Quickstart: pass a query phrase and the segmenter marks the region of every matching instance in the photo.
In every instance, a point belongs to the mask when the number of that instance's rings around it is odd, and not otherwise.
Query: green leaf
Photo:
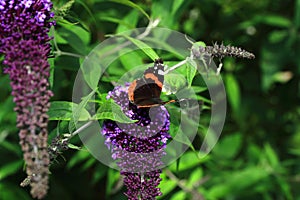
[[[291,26],[292,24],[292,22],[287,18],[282,16],[276,15],[257,15],[255,19],[260,22],[264,23],[268,25],[274,26],[282,28],[287,28]]]
[[[1,147],[15,154],[20,157],[22,156],[22,152],[19,144],[15,143],[9,142],[6,140],[2,141],[0,141],[0,147]]]
[[[124,52],[128,52],[129,51],[125,49],[127,48],[124,48],[120,50],[120,54],[121,56],[119,58],[122,64],[126,70],[130,70],[135,67],[143,65],[143,58],[138,52],[134,51],[132,51],[129,53],[122,54],[124,50]]]
[[[86,161],[85,161],[81,167],[81,171],[84,172],[88,170],[88,169],[92,167],[92,165],[96,163],[98,161],[92,157],[91,157]]]
[[[161,191],[163,195],[161,196],[163,197],[165,196],[174,190],[175,187],[176,189],[177,184],[175,180],[171,180],[166,177],[165,173],[164,172],[161,176],[162,180],[159,185],[158,187],[161,188]],[[160,199],[160,198],[161,197],[157,198]]]
[[[89,15],[90,19],[95,23],[97,23],[97,21],[94,16],[94,14],[91,10],[87,4],[87,1],[77,0],[75,1],[77,2],[81,5],[82,5],[85,10],[86,10]]]
[[[280,30],[276,31],[272,31],[269,35],[269,37],[268,37],[270,42],[273,43],[278,43],[284,40],[288,37],[289,34],[287,30]]]
[[[14,182],[12,180],[11,183],[7,182],[1,182],[0,180],[0,199],[3,200],[13,200],[17,199],[28,200],[32,200],[32,198],[27,191],[22,188]]]
[[[139,13],[135,10],[133,10],[130,12],[124,17],[123,17],[121,21],[123,23],[119,23],[119,25],[117,29],[116,33],[119,33],[130,30],[131,29],[135,28],[138,22],[139,17]]]
[[[61,37],[57,30],[54,30],[55,35],[54,39],[54,43],[61,44],[68,44],[68,42],[62,35]]]
[[[210,189],[207,194],[207,199],[224,199],[224,197],[228,197],[228,195],[235,195],[242,192],[243,191],[253,190],[253,186],[263,182],[263,178],[264,179],[269,175],[268,171],[263,169],[264,168],[256,167],[250,167],[240,171],[236,170],[233,172],[227,174],[227,175],[220,178],[222,180],[218,180],[218,184],[214,184]]]
[[[111,100],[107,100],[109,101],[102,102],[100,103],[100,107],[97,111],[97,112],[93,118],[98,120],[101,119],[108,119],[122,123],[133,123],[137,121],[138,120],[132,120],[124,114],[122,110],[118,104]]]
[[[193,48],[206,47],[206,46],[205,42],[201,41],[198,41],[193,44]]]
[[[150,43],[160,48],[160,49],[164,49],[167,52],[169,52],[173,54],[173,56],[180,60],[186,59],[185,58],[181,49],[174,48],[172,45],[168,44],[168,40],[166,39],[161,39],[167,37],[168,38],[171,34],[167,32],[166,33],[158,32],[160,33],[155,32],[155,36],[153,37],[147,37],[143,40]]]
[[[54,9],[56,18],[57,17],[65,17],[68,13],[75,2],[75,0],[69,0],[69,1],[63,4],[63,5],[59,7],[55,6],[58,4],[54,4]]]
[[[62,20],[61,22],[57,23],[63,27],[59,30],[60,37],[64,38],[72,48],[82,55],[87,55],[88,51],[87,46],[89,44],[90,40],[90,36],[89,32],[79,26],[73,25],[75,24],[66,23],[62,23]]]
[[[300,26],[300,0],[296,0],[294,8],[295,8],[295,12],[294,23],[296,27],[294,28],[298,29]]]
[[[55,67],[54,63],[54,59],[49,59],[48,61],[50,65],[50,75],[49,80],[50,88],[53,88],[54,76],[54,71]]]
[[[106,188],[106,192],[107,194],[111,194],[111,192],[114,188],[115,182],[116,184],[119,180],[120,178],[120,173],[116,170],[110,168],[108,171],[107,175]]]
[[[140,40],[133,38],[123,34],[120,35],[126,38],[136,45],[139,49],[140,49],[148,56],[154,61],[154,60],[159,58],[159,57],[153,49],[145,43]]]
[[[136,28],[133,25],[127,22],[122,19],[112,17],[106,16],[101,16],[100,18],[99,16],[100,20],[114,23],[119,24],[119,26],[125,27],[123,31],[124,31],[126,30]],[[117,33],[122,32],[122,31],[118,31]]]
[[[173,15],[175,16],[171,16],[172,6],[174,0],[164,0],[162,1],[152,1],[151,6],[151,17],[154,19],[159,19],[160,21],[160,25],[162,26],[171,28],[174,27],[174,23],[176,19],[179,16]]]
[[[185,1],[186,0],[175,0],[177,1],[173,1],[171,12],[172,15],[174,15],[177,11],[178,10],[180,9],[182,5]]]
[[[282,64],[280,61],[287,55],[281,55],[281,50],[271,49],[269,48],[271,47],[266,47],[261,49],[261,57],[260,66],[262,73],[262,84],[263,91],[267,91],[273,85],[275,81],[274,78],[274,74],[275,74],[283,68]]]
[[[276,176],[277,180],[278,183],[281,189],[282,192],[283,190],[283,193],[285,196],[287,200],[292,200],[294,199],[293,196],[291,188],[291,185],[289,181],[284,177],[280,176]]]
[[[99,179],[102,179],[105,175],[106,177],[107,171],[109,168],[101,166],[102,165],[97,165],[92,178],[92,184],[95,184],[101,180]]]
[[[300,149],[296,148],[292,149],[290,149],[289,152],[290,153],[297,156],[300,156]]]
[[[80,149],[82,150],[76,152],[74,156],[72,156],[72,158],[68,161],[67,165],[67,169],[70,169],[81,162],[88,160],[90,158],[90,154],[87,150],[83,149]]]
[[[197,86],[192,86],[192,90],[196,93],[200,93],[208,90],[208,88],[207,87]]]
[[[97,87],[102,73],[103,73],[104,68],[102,64],[97,57],[90,57],[92,58],[87,60],[84,62],[85,63],[80,65],[84,79],[88,85],[92,90],[96,90]]]
[[[179,191],[177,192],[173,195],[172,196],[170,199],[171,200],[186,199],[188,193],[184,191]]]
[[[170,126],[173,126],[169,128],[171,129],[169,130],[173,130],[171,131],[176,132],[176,134],[173,138],[173,140],[186,145],[190,147],[193,150],[195,150],[192,144],[192,142],[182,131],[179,126],[172,123],[171,124]]]
[[[197,64],[194,60],[190,59],[188,59],[186,65],[186,74],[188,85],[190,88],[192,84],[192,82],[197,72]]]
[[[272,147],[268,144],[267,143],[264,147],[264,148],[266,155],[267,158],[269,162],[273,169],[274,168],[278,168],[276,167],[280,166],[279,159],[276,153]]]
[[[226,74],[225,79],[226,90],[228,97],[229,102],[232,108],[235,113],[239,113],[240,105],[241,98],[239,85],[235,77],[231,74]]]
[[[186,80],[184,76],[180,74],[170,73],[169,73],[165,75],[164,84],[164,88],[168,94],[173,94],[180,90],[180,89],[185,88],[187,84],[186,85]]]
[[[93,98],[97,88],[94,89],[94,90],[90,92],[87,96],[83,97],[82,100],[77,107],[73,107],[72,111],[73,109],[72,115],[73,113],[71,120],[69,124],[69,130],[71,134],[76,127],[77,122],[80,120],[81,113],[84,112],[86,106],[89,101]]]
[[[148,20],[151,20],[150,17],[141,7],[134,3],[130,1],[126,0],[110,0],[110,1],[118,3],[125,5],[126,5],[135,9],[141,12],[144,16],[148,18]]]
[[[240,149],[241,148],[242,140],[241,134],[237,134],[239,133],[231,135],[230,135],[219,141],[216,145],[213,150],[213,154],[218,156],[220,158],[227,159],[231,159],[235,156],[236,156]]]
[[[8,176],[13,174],[17,172],[18,170],[22,168],[23,164],[23,160],[18,160],[13,162],[12,162],[5,165],[0,168],[0,181],[7,177]]]
[[[82,148],[78,146],[74,145],[70,143],[68,143],[68,146],[70,149],[81,150]]]
[[[274,82],[285,83],[292,79],[293,77],[293,73],[290,71],[279,71],[281,72],[276,72],[273,76],[273,78]]]
[[[203,171],[201,167],[199,167],[197,168],[191,172],[190,176],[189,177],[188,181],[186,185],[187,186],[191,188],[194,186],[192,185],[196,185],[194,184],[200,181],[203,176]]]
[[[51,120],[57,120],[70,121],[73,117],[73,110],[78,108],[78,104],[72,103],[74,102],[60,101],[52,101],[51,104],[50,108],[48,112],[49,118]],[[78,118],[79,121],[85,121],[91,118],[90,114],[89,113],[86,109],[82,109]]]
[[[194,152],[188,151],[190,152],[187,152],[181,156],[180,161],[177,168],[176,164],[177,165],[178,164],[174,163],[171,165],[170,165],[169,169],[173,171],[183,171],[194,167],[200,164],[201,164],[202,161],[203,160],[198,158],[196,153]]]

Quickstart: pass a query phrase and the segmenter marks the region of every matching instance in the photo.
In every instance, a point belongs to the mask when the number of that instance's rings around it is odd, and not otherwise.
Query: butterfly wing
[[[157,59],[154,64],[154,66],[147,69],[144,73],[144,75],[142,79],[138,79],[131,83],[131,84],[128,90],[129,98],[130,101],[139,107],[150,107],[156,105],[160,105],[162,102],[160,98],[160,96],[163,84],[164,78],[164,67],[163,63],[161,59]]]

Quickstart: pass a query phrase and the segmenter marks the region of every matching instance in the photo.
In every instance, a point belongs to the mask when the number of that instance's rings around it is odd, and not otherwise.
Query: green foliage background
[[[221,73],[225,83],[229,107],[225,124],[220,140],[211,153],[204,159],[199,159],[191,147],[178,162],[163,170],[161,188],[164,195],[158,199],[198,199],[202,197],[206,199],[300,199],[300,71],[300,0],[291,1],[269,0],[254,1],[246,0],[152,0],[139,0],[130,2],[119,0],[106,1],[98,0],[85,1],[77,0],[75,1],[54,1],[57,24],[54,33],[58,49],[53,45],[57,57],[49,60],[53,67],[51,80],[54,93],[53,101],[71,101],[73,83],[83,57],[109,34],[115,34],[128,29],[147,26],[150,19],[161,18],[159,26],[169,28],[186,34],[198,41],[203,41],[208,45],[215,41],[242,47],[256,54],[256,60],[246,60],[227,58],[223,59],[224,67]],[[126,199],[123,193],[125,189],[121,184],[122,180],[118,172],[103,165],[93,158],[85,149],[79,150],[71,149],[63,154],[51,168],[50,190],[46,199]],[[14,104],[10,94],[9,77],[1,73],[0,78],[0,159],[0,199],[31,199],[27,188],[22,188],[18,185],[26,177],[23,168],[22,154],[18,141],[18,131],[15,126],[16,116],[13,110]],[[57,134],[57,126],[60,126],[60,133],[66,133],[66,122],[51,121],[49,128],[51,139]],[[128,59],[117,72],[107,70],[110,76],[117,79],[136,61]],[[209,118],[209,110],[204,110],[200,119],[205,125]],[[203,137],[201,130],[193,145],[197,149]],[[112,85],[106,82],[103,87],[106,92],[112,89]],[[71,143],[81,146],[79,138],[72,138]]]

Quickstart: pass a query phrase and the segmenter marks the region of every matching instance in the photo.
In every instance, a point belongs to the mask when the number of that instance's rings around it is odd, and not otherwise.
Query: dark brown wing
[[[138,80],[137,81],[136,88],[134,91],[134,99],[133,103],[139,107],[150,107],[156,105],[160,105],[161,103],[160,95],[161,93],[161,89],[163,89],[151,80],[153,79],[140,79]]]
[[[161,59],[159,59],[155,61],[154,66],[149,68],[144,72],[144,76],[142,79],[138,79],[131,83],[128,90],[129,100],[133,103],[139,107],[150,107],[156,105],[161,105],[162,103],[160,96],[163,84],[164,78],[164,66]]]

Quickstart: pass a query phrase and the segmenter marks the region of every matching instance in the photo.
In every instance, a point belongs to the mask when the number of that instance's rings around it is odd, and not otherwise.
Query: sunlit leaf
[[[164,86],[164,90],[169,94],[175,93],[182,88],[186,87],[187,83],[186,84],[186,80],[184,76],[180,74],[170,73],[169,73],[165,75]]]
[[[117,183],[115,182],[118,182],[120,178],[120,174],[119,171],[115,170],[114,170],[110,168],[108,171],[107,175],[106,190],[106,191],[109,195],[113,189],[115,184]]]
[[[268,144],[266,144],[264,148],[267,158],[270,164],[273,168],[275,168],[279,166],[279,159],[276,153],[272,147]]]
[[[122,19],[115,18],[113,17],[106,16],[102,16],[101,15],[100,20],[114,23],[121,25],[124,27],[128,28],[126,29],[134,28],[134,26],[132,24],[128,23]]]
[[[90,158],[91,155],[90,154],[87,150],[83,149],[80,149],[82,150],[76,152],[72,158],[68,161],[67,166],[68,169],[72,168],[76,165],[84,161],[85,161]]]
[[[139,6],[133,2],[132,1],[124,0],[110,0],[110,1],[126,5],[133,8],[138,10],[139,11],[150,20],[150,18],[148,14]]]
[[[68,24],[59,22],[61,23],[59,23],[63,28],[60,29],[59,33],[60,37],[64,38],[64,39],[69,42],[67,43],[71,46],[79,53],[82,55],[86,55],[88,54],[87,45],[89,43],[90,39],[90,34],[84,29],[80,27],[73,24]]]
[[[32,198],[28,192],[18,185],[14,183],[2,182],[0,180],[0,199],[5,200],[12,200],[17,199],[28,200],[32,200]]]
[[[278,15],[257,15],[256,18],[256,20],[269,25],[283,28],[287,28],[287,27],[291,26],[291,22],[288,18]]]
[[[87,96],[83,97],[81,102],[79,103],[77,107],[73,107],[72,110],[73,111],[72,114],[73,114],[71,120],[69,124],[69,132],[72,133],[74,129],[75,129],[77,124],[80,119],[81,113],[84,112],[85,108],[89,101],[93,100],[94,96],[95,93],[97,88],[94,89],[96,90],[91,91]]]
[[[294,22],[297,29],[300,27],[300,0],[296,0],[296,2],[294,6],[295,10],[295,13]]]
[[[138,52],[134,51],[130,52],[131,53],[122,54],[123,50],[124,49],[120,50],[120,54],[121,56],[119,58],[122,64],[126,70],[129,70],[138,66],[141,66],[143,63],[143,58]],[[126,49],[125,51],[127,52]]]
[[[171,200],[186,199],[187,195],[187,193],[183,191],[179,191],[177,192],[173,195],[172,196],[170,199]]]
[[[12,162],[0,167],[0,181],[7,177],[8,176],[9,176],[15,173],[22,168],[23,164],[23,160],[18,160],[13,162]]]
[[[229,102],[233,109],[235,113],[239,113],[241,98],[239,85],[235,77],[231,74],[226,74],[225,79],[226,88],[226,92],[228,97]]]
[[[123,18],[122,19],[120,24],[119,22],[119,25],[117,29],[117,32],[115,33],[120,33],[124,31],[127,31],[131,29],[135,28],[138,22],[139,17],[139,13],[135,10],[133,10]]]
[[[164,172],[161,176],[162,180],[159,185],[159,189],[160,187],[162,194],[163,192],[163,196],[161,197],[163,197],[171,192],[172,192],[173,189],[177,186],[176,181],[168,179],[165,175]]]
[[[194,152],[186,152],[181,156],[179,164],[177,169],[176,163],[174,163],[171,165],[170,165],[169,169],[175,172],[176,171],[181,171],[189,169],[198,165],[201,164],[202,160],[198,158],[196,153]]]
[[[124,114],[120,106],[111,100],[103,102],[100,104],[100,108],[97,111],[97,112],[93,118],[96,119],[108,119],[122,123],[132,123],[136,122],[136,120],[132,120]]]
[[[239,151],[241,147],[242,143],[242,138],[240,134],[234,134],[232,135],[226,136],[226,137],[219,141],[215,147],[214,146],[213,152],[215,155],[221,158],[225,158],[229,159],[234,157]]]
[[[48,59],[48,61],[50,65],[50,75],[49,80],[50,88],[53,88],[54,78],[54,66],[55,68],[54,63],[54,59]]]
[[[177,1],[173,1],[172,7],[172,11],[171,12],[173,16],[179,9],[180,9],[182,5],[185,1],[186,0],[175,0]]]
[[[148,56],[154,61],[154,60],[159,58],[159,57],[153,49],[145,43],[140,40],[124,35],[121,36],[123,36],[129,40],[134,44]]]
[[[192,84],[192,82],[197,72],[197,65],[195,61],[191,59],[190,58],[186,64],[186,69],[187,75],[186,73],[188,85],[190,88]]]
[[[49,118],[51,120],[65,120],[70,121],[73,117],[73,111],[77,109],[79,105],[72,102],[62,101],[52,101],[51,104],[50,108],[48,112]],[[85,108],[81,109],[80,115],[78,116],[78,120],[80,121],[84,121],[90,119],[91,117],[89,113]]]
[[[203,175],[203,171],[201,167],[194,169],[189,176],[189,177],[188,181],[186,185],[191,188],[198,182],[200,181]]]
[[[269,174],[267,171],[259,167],[249,167],[243,170],[234,170],[236,171],[230,173],[225,176],[222,177],[223,180],[218,180],[218,184],[214,184],[210,189],[207,194],[207,198],[210,199],[218,199],[226,197],[229,195],[237,194],[237,193],[242,191],[253,190],[253,186],[255,186],[255,184],[259,183],[265,179]]]

